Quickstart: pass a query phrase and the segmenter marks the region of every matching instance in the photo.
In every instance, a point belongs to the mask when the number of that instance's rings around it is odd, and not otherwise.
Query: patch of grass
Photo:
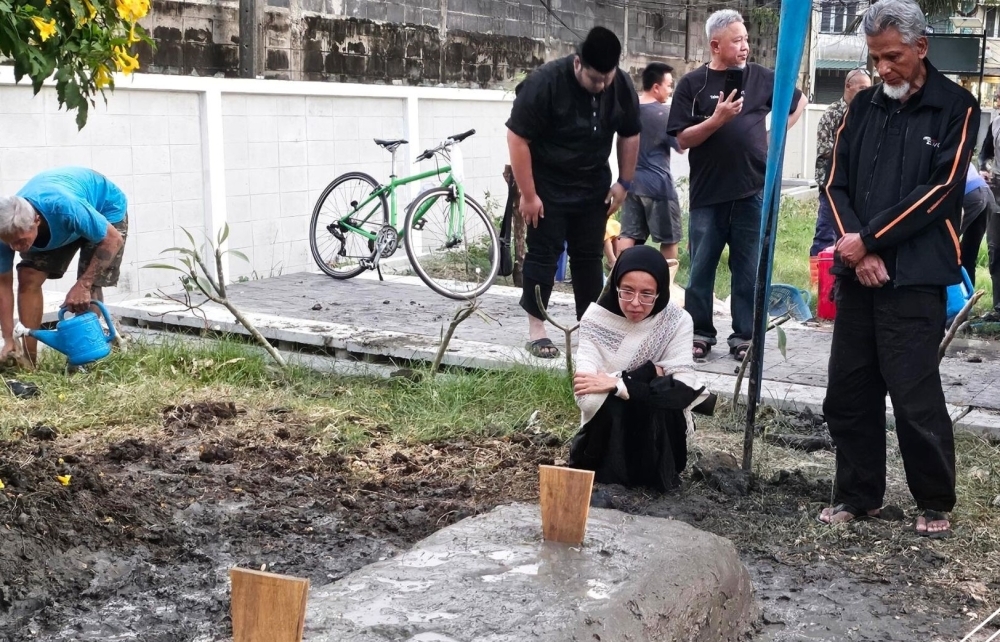
[[[468,371],[445,373],[431,379],[426,371],[417,371],[414,378],[369,379],[359,386],[357,378],[340,378],[325,382],[312,378],[300,378],[297,388],[313,398],[326,399],[352,411],[353,419],[346,426],[340,417],[318,416],[315,423],[318,432],[330,434],[339,445],[349,447],[366,438],[366,433],[383,433],[402,440],[433,441],[462,437],[500,437],[524,428],[537,410],[536,422],[562,437],[567,437],[578,427],[579,415],[567,376],[563,373],[538,369],[517,368],[506,371]]]
[[[792,285],[802,290],[810,290],[809,263],[809,251],[813,239],[818,201],[814,199],[801,200],[785,197],[781,202],[775,250],[774,270],[771,283],[780,283]],[[682,219],[684,238],[679,248],[679,268],[676,280],[679,285],[686,286],[689,280],[690,256],[688,249],[689,235],[689,213],[685,204]],[[716,297],[723,300],[731,294],[731,274],[728,264],[729,252],[727,247],[723,251],[716,274],[715,291]]]
[[[124,354],[117,353],[89,367],[87,372],[66,376],[63,356],[44,350],[38,372],[18,376],[39,386],[43,394],[32,399],[20,400],[0,394],[0,439],[10,438],[38,424],[52,425],[65,434],[88,428],[107,429],[114,433],[155,430],[162,425],[161,410],[168,405],[219,400],[234,401],[240,407],[262,412],[281,406],[299,414],[323,442],[337,448],[351,448],[376,438],[429,441],[461,436],[500,436],[523,428],[536,410],[545,429],[566,437],[577,427],[579,416],[565,373],[525,368],[505,371],[444,372],[433,378],[418,370],[413,378],[361,378],[325,374],[294,366],[284,371],[271,367],[261,352],[237,342],[223,340],[194,343],[177,340],[154,345],[138,342]]]
[[[41,351],[38,371],[21,374],[17,377],[37,384],[42,394],[32,399],[20,400],[0,394],[0,438],[8,438],[14,433],[40,423],[54,426],[64,433],[86,428],[110,426],[144,426],[157,421],[162,407],[197,397],[202,392],[223,395],[239,390],[258,390],[272,386],[274,374],[264,357],[244,344],[227,341],[217,341],[194,344],[177,339],[158,345],[135,344],[125,354],[115,353],[103,360],[87,367],[86,371],[68,376],[65,370],[66,358],[52,350]]]

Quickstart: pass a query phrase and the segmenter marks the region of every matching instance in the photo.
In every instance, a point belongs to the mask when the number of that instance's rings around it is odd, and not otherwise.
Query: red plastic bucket
[[[818,256],[818,287],[817,316],[822,319],[833,320],[836,314],[836,307],[833,296],[835,277],[830,271],[833,266],[834,258],[834,249],[830,247],[821,251]]]

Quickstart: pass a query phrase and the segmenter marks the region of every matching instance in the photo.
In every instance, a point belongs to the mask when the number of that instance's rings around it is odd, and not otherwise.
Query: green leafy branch
[[[0,0],[0,57],[12,60],[15,79],[18,83],[26,76],[30,79],[34,94],[38,93],[46,80],[54,80],[59,106],[77,111],[76,122],[79,129],[85,125],[90,107],[98,94],[105,98],[104,88],[114,89],[113,69],[128,75],[138,69],[139,63],[133,49],[140,41],[153,47],[153,42],[137,21],[146,15],[149,9],[149,0]]]
[[[229,234],[229,228],[227,223],[220,231],[215,242],[206,239],[215,265],[210,266],[205,257],[199,250],[195,239],[186,229],[182,228],[190,241],[191,247],[173,247],[162,250],[161,254],[174,253],[183,267],[165,263],[147,264],[143,268],[171,270],[181,273],[180,281],[185,291],[184,299],[164,294],[165,298],[181,304],[188,310],[201,312],[203,318],[206,318],[201,306],[210,301],[225,307],[280,367],[285,368],[287,364],[281,354],[241,311],[228,299],[223,268],[223,258],[227,253],[250,263],[246,255],[236,250],[225,250],[221,249]],[[206,298],[203,302],[195,303],[191,297],[191,293],[197,293]]]

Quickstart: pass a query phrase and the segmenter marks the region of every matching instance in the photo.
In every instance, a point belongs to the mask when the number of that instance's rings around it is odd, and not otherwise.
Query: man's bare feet
[[[924,510],[922,515],[917,517],[915,525],[915,530],[919,536],[935,539],[945,538],[951,536],[951,528],[950,521],[944,513],[938,511],[928,510]]]
[[[824,508],[821,512],[817,519],[822,523],[831,525],[848,522],[857,518],[863,513],[854,507],[846,504],[840,504],[836,506]],[[872,509],[864,513],[863,517],[878,517],[881,509]]]

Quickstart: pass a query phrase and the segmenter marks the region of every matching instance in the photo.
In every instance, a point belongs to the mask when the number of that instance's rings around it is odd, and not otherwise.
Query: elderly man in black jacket
[[[863,20],[868,47],[882,83],[857,95],[837,132],[830,178],[826,187],[837,229],[837,308],[824,413],[837,448],[837,506],[825,509],[819,519],[832,524],[879,512],[885,491],[885,394],[891,397],[908,486],[920,511],[915,527],[918,535],[940,537],[950,534],[948,515],[955,503],[955,466],[953,433],[941,385],[937,352],[945,327],[946,286],[960,281],[959,229],[966,171],[976,139],[981,109],[971,94],[939,73],[926,58],[925,16],[913,0],[880,0],[867,10]]]

